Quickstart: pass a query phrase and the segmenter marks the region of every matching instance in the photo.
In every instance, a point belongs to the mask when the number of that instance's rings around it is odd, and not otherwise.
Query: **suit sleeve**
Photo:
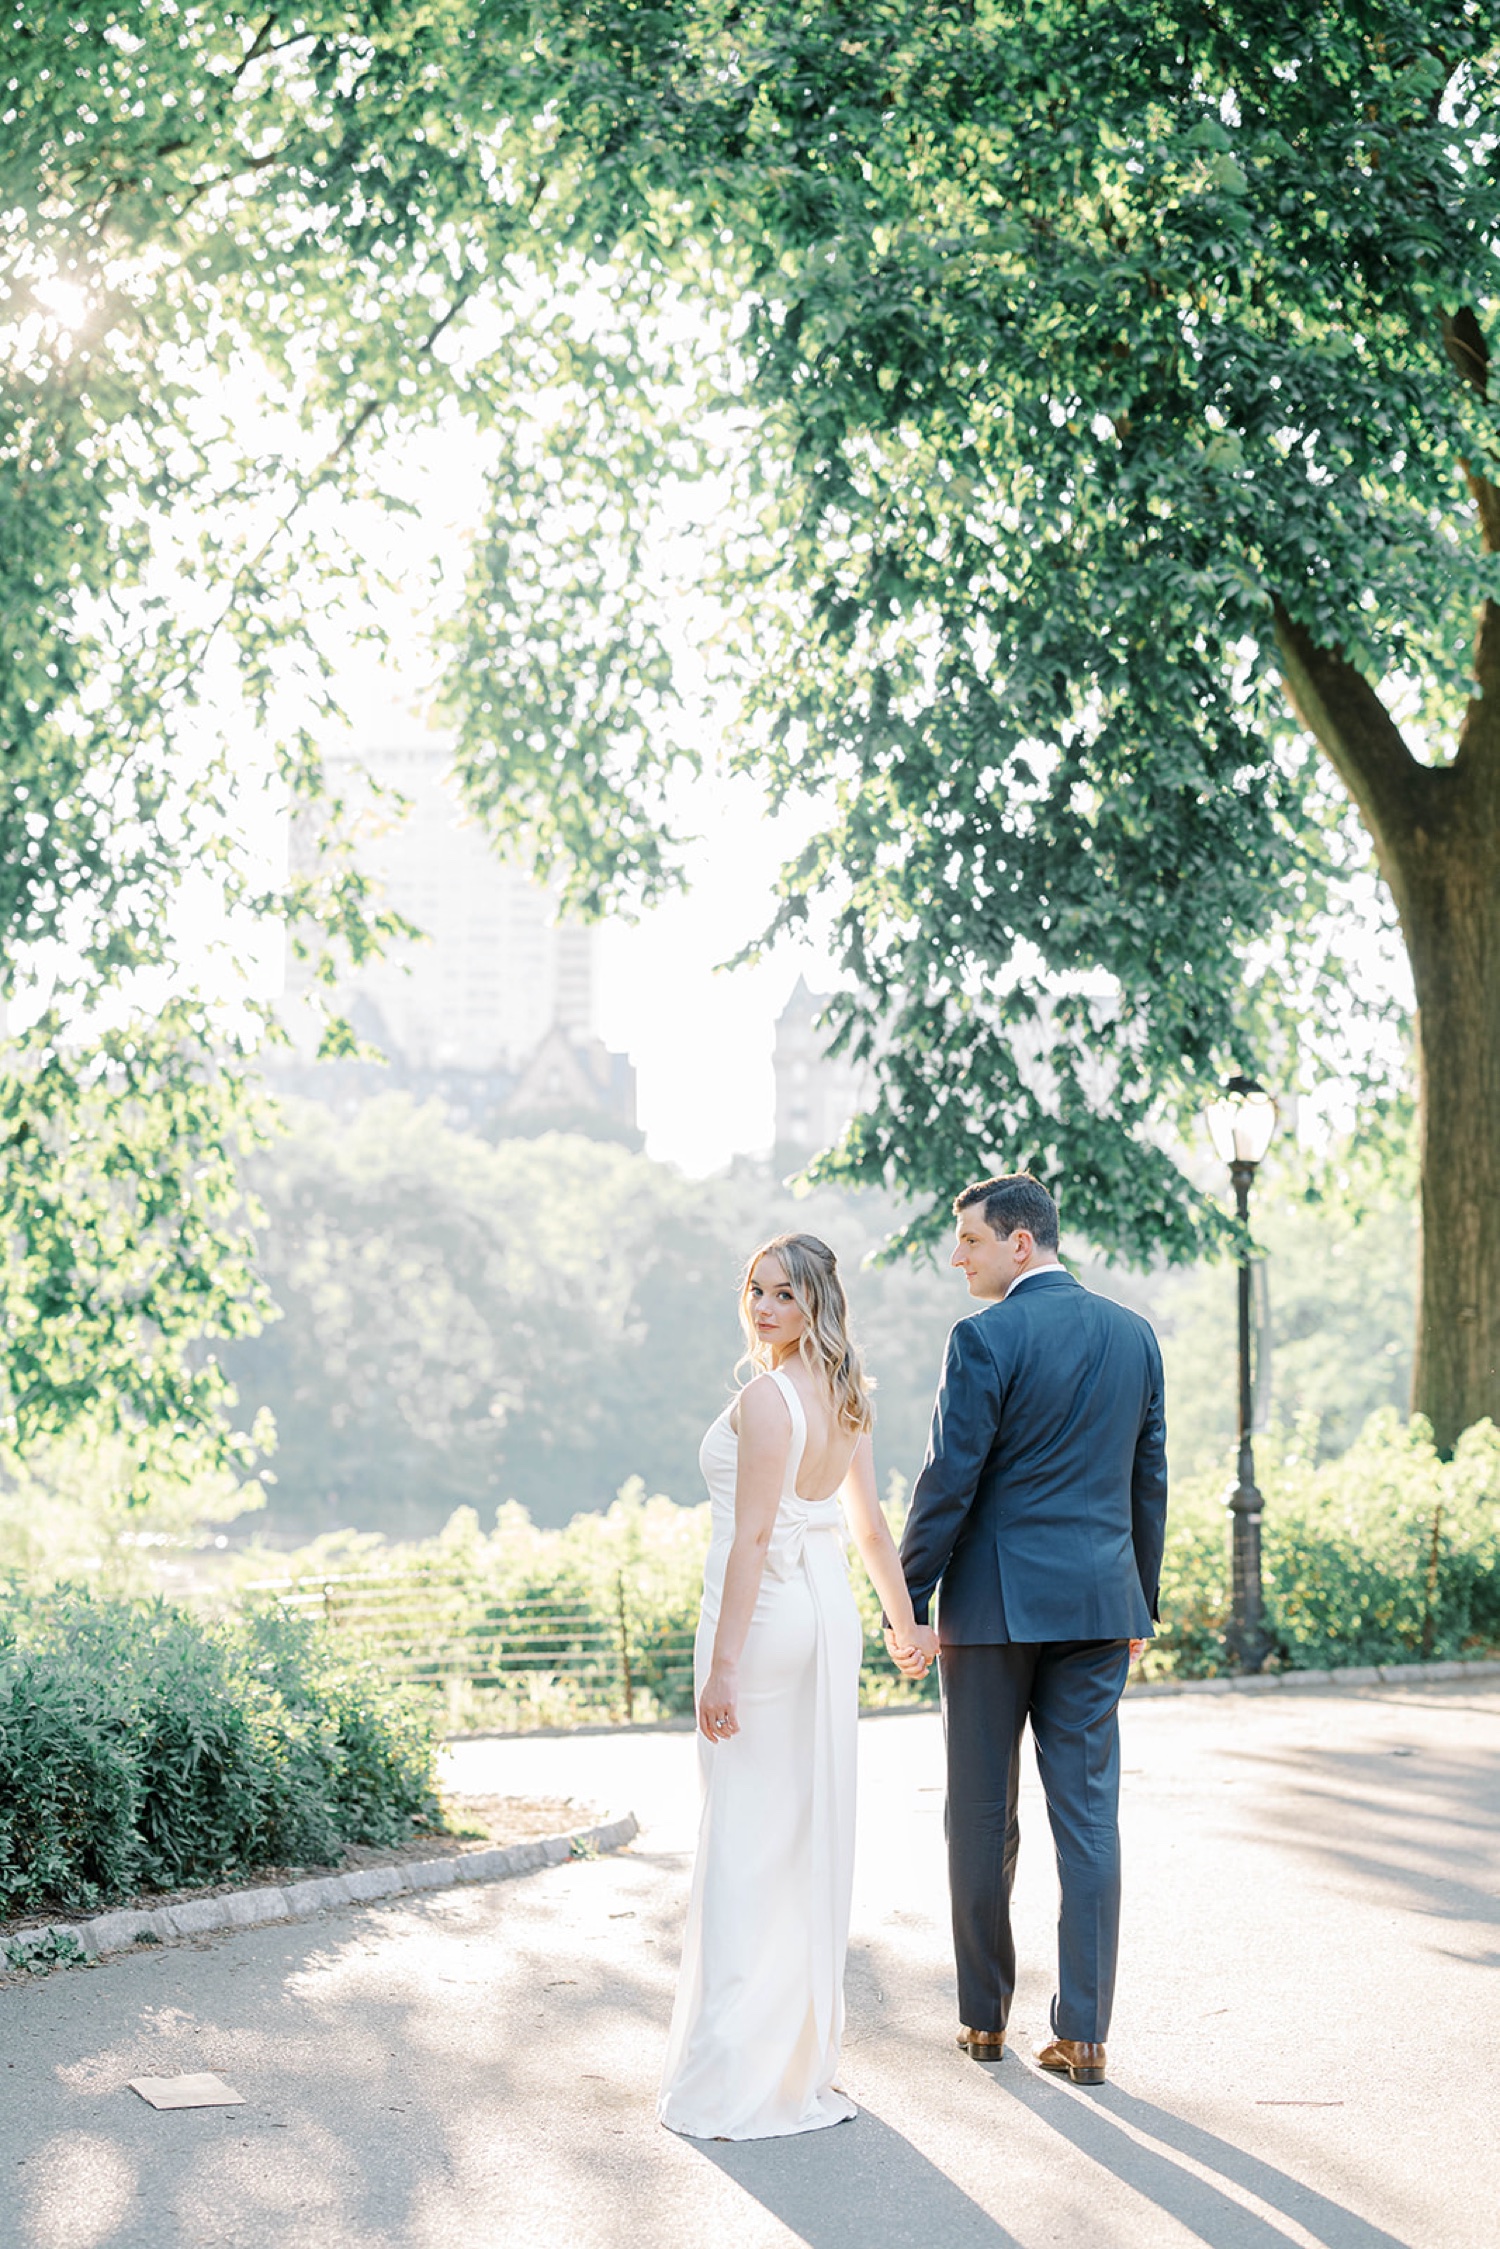
[[[951,1332],[934,1411],[926,1459],[915,1485],[901,1544],[901,1559],[918,1623],[928,1623],[932,1598],[961,1534],[1000,1423],[1001,1382],[991,1353],[972,1319],[960,1321]]]
[[[1131,1493],[1133,1545],[1140,1582],[1153,1620],[1159,1620],[1159,1586],[1166,1525],[1168,1480],[1165,1444],[1164,1383],[1160,1352],[1153,1335],[1149,1343],[1150,1370],[1148,1403],[1135,1448]]]

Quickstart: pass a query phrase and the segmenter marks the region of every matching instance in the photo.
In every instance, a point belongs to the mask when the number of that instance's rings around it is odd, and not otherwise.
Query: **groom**
[[[918,1621],[921,1668],[940,1650],[948,1770],[947,1829],[962,2044],[975,2059],[999,2059],[1016,1975],[1009,1906],[1019,1838],[1017,1802],[1021,1736],[1029,1719],[1055,1844],[1061,1888],[1058,1985],[1040,2064],[1082,2083],[1102,2083],[1116,1963],[1120,1895],[1117,1702],[1155,1614],[1166,1510],[1162,1364],[1154,1335],[1143,1318],[1086,1290],[1058,1262],[1058,1209],[1042,1185],[1025,1173],[974,1183],[955,1198],[956,1242],[951,1261],[986,1308],[956,1324],[949,1339],[926,1461],[914,1489],[900,1553]],[[941,1588],[938,1631],[926,1629],[932,1595]]]

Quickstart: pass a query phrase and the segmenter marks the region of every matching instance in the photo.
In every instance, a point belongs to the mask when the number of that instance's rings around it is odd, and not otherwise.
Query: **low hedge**
[[[266,1612],[207,1622],[166,1604],[97,1599],[75,1590],[30,1595],[17,1590],[0,1600],[0,1918],[37,1910],[95,1910],[139,1892],[213,1883],[268,1864],[334,1864],[348,1843],[387,1844],[406,1839],[418,1824],[436,1825],[434,1713],[418,1698],[383,1679],[316,1625]]]
[[[1435,1452],[1428,1424],[1385,1410],[1371,1417],[1354,1445],[1335,1460],[1317,1463],[1315,1428],[1280,1433],[1257,1447],[1257,1480],[1263,1495],[1262,1543],[1266,1617],[1275,1668],[1326,1669],[1489,1654],[1500,1650],[1500,1432],[1488,1421],[1471,1426],[1446,1462]],[[1174,1486],[1161,1588],[1161,1628],[1146,1657],[1146,1675],[1210,1676],[1227,1670],[1228,1522],[1223,1472]]]
[[[425,1585],[434,1677],[447,1677],[455,1646],[472,1633],[476,1673],[503,1647],[510,1673],[501,1685],[459,1683],[444,1713],[455,1729],[569,1724],[618,1716],[622,1702],[617,1637],[622,1608],[628,1623],[637,1718],[691,1710],[691,1648],[709,1532],[709,1509],[648,1496],[637,1479],[604,1514],[579,1514],[564,1530],[538,1529],[518,1506],[503,1506],[489,1535],[470,1509],[459,1509],[440,1538],[406,1546],[344,1533],[290,1556],[244,1555],[240,1572],[262,1599],[269,1566],[297,1586],[415,1584],[409,1611],[396,1596],[374,1603],[403,1659],[421,1658]],[[1500,1652],[1500,1432],[1486,1421],[1467,1431],[1448,1461],[1436,1454],[1427,1423],[1385,1411],[1370,1418],[1354,1446],[1336,1460],[1319,1461],[1318,1431],[1311,1421],[1258,1442],[1267,1620],[1277,1668],[1322,1669]],[[1197,1477],[1173,1478],[1161,1588],[1161,1626],[1141,1666],[1147,1679],[1205,1677],[1229,1672],[1227,1463]],[[877,1598],[857,1560],[850,1571],[866,1637],[862,1695],[867,1708],[936,1699],[936,1669],[918,1686],[898,1678],[883,1652]],[[895,1498],[888,1513],[899,1536],[901,1507]],[[347,1619],[342,1645],[359,1644]]]

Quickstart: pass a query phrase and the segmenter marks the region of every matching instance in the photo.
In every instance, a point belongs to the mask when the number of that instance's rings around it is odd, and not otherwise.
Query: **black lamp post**
[[[1262,1497],[1255,1482],[1252,1438],[1251,1309],[1251,1269],[1248,1244],[1242,1248],[1238,1277],[1239,1408],[1237,1481],[1228,1499],[1232,1525],[1230,1655],[1240,1670],[1258,1672],[1270,1648],[1263,1620],[1261,1556]],[[1210,1107],[1206,1118],[1215,1149],[1230,1170],[1238,1219],[1248,1229],[1250,1187],[1276,1128],[1279,1113],[1274,1098],[1252,1079],[1237,1075],[1226,1081],[1221,1098]]]

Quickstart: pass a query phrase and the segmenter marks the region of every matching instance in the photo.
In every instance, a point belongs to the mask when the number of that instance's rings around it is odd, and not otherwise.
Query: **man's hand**
[[[1139,1661],[1149,1642],[1146,1638],[1138,1638],[1129,1640],[1129,1656],[1132,1663]]]
[[[904,1676],[917,1679],[923,1678],[937,1656],[938,1644],[936,1633],[930,1626],[914,1626],[909,1642],[904,1645],[898,1642],[891,1628],[887,1626],[884,1631],[885,1644],[892,1661]]]

